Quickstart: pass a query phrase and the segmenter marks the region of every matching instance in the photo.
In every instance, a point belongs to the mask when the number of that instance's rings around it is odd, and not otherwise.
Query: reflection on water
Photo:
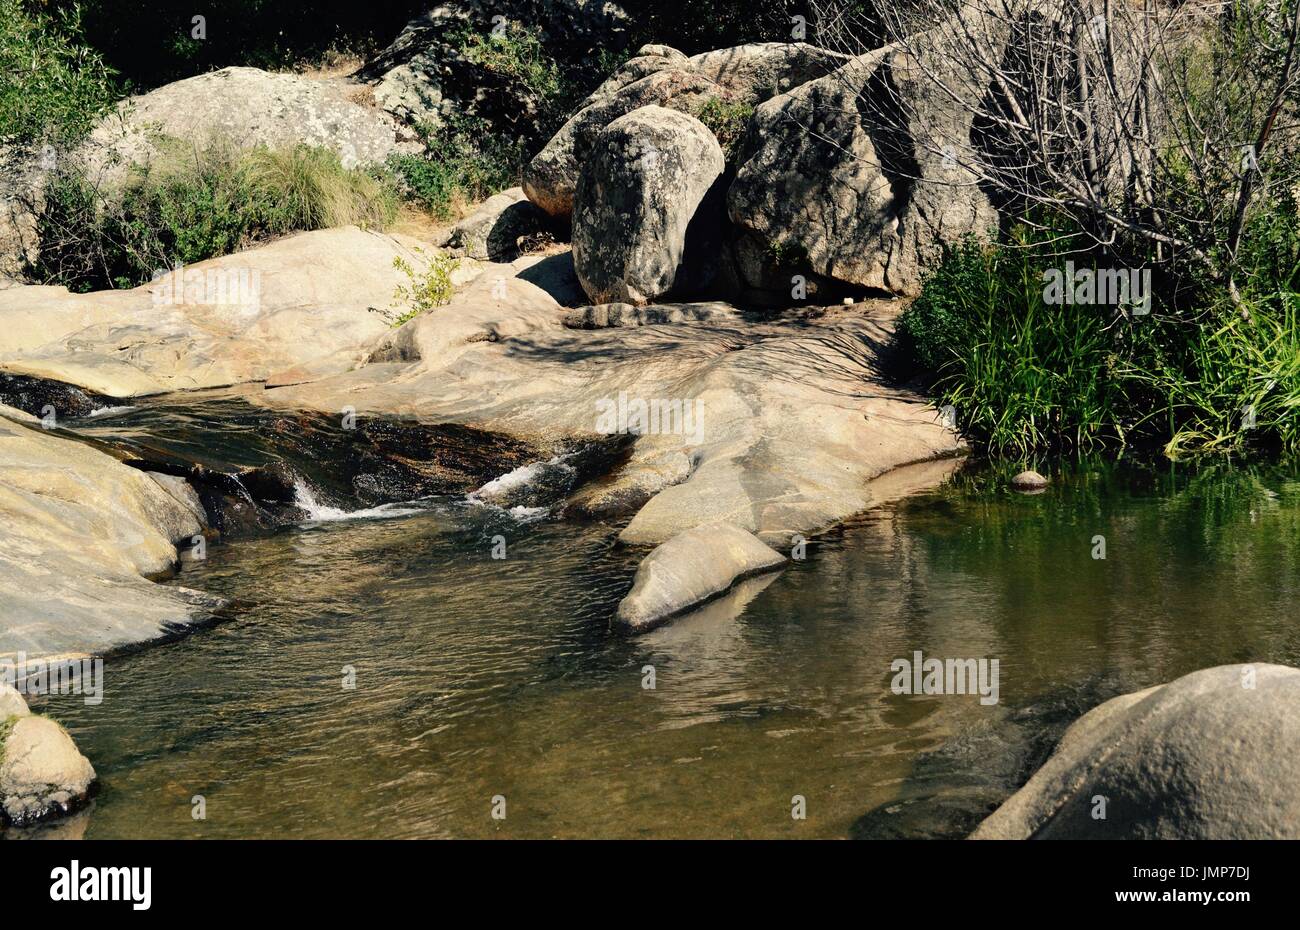
[[[1208,468],[1195,473],[1086,465],[1073,468],[1045,494],[1029,497],[1008,492],[1003,475],[984,472],[961,477],[941,490],[879,509],[811,544],[807,561],[747,583],[701,611],[634,640],[611,634],[606,621],[629,584],[639,554],[616,547],[614,527],[516,523],[500,511],[449,500],[396,519],[316,523],[211,548],[207,562],[187,567],[178,582],[236,598],[237,619],[181,641],[109,660],[105,701],[95,708],[61,697],[42,707],[67,725],[100,774],[102,786],[82,826],[87,837],[777,836],[806,837],[961,835],[1036,765],[1063,724],[1100,699],[1226,661],[1300,662],[1300,484],[1294,471]],[[983,708],[977,698],[889,694],[890,662],[916,650],[929,656],[999,658],[1001,705]],[[790,819],[793,795],[807,798],[807,820]],[[507,798],[506,820],[490,818],[494,795]],[[190,817],[195,795],[206,798],[206,821]],[[491,558],[496,535],[507,537],[508,558]],[[1106,560],[1092,559],[1097,535],[1106,537]],[[356,690],[344,689],[345,667],[355,669]],[[642,687],[653,665],[655,689]]]

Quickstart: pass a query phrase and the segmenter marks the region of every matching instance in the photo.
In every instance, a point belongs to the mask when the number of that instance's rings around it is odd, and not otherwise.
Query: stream
[[[189,398],[100,411],[68,425],[76,434],[188,470],[197,461],[216,476],[251,468],[278,478],[250,492],[250,506],[272,516],[228,521],[228,533],[169,582],[229,597],[229,619],[185,638],[108,657],[101,705],[68,694],[34,703],[67,727],[101,779],[90,805],[58,829],[94,837],[960,837],[1026,779],[1072,719],[1103,700],[1219,663],[1300,661],[1300,470],[1273,465],[1156,465],[1087,459],[1038,463],[1055,478],[1046,493],[1023,496],[1008,489],[1009,468],[969,465],[944,487],[871,511],[809,542],[806,558],[776,574],[752,579],[703,609],[634,639],[612,633],[607,623],[644,553],[617,545],[618,525],[560,520],[554,504],[591,468],[589,450],[534,451],[503,441],[489,451],[448,457],[438,474],[390,470],[382,455],[353,456],[341,472],[295,427],[281,428],[237,397]],[[973,695],[895,695],[890,663],[920,650],[927,656],[998,659],[1000,700],[985,706]],[[420,437],[422,462],[449,445],[471,446],[478,438],[444,429]],[[467,492],[498,478],[496,503]],[[805,819],[791,817],[794,796],[804,799]]]

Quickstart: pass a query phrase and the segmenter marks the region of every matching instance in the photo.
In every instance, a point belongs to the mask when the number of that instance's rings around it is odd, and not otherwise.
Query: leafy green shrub
[[[439,127],[422,126],[420,131],[426,148],[422,154],[395,154],[388,159],[387,167],[398,178],[406,196],[440,219],[452,218],[463,204],[480,201],[494,193],[516,183],[526,158],[526,151],[521,143],[494,134],[484,121],[463,117],[447,121]]]
[[[1128,377],[1148,391],[1150,408],[1157,411],[1168,438],[1164,451],[1171,456],[1194,453],[1242,451],[1250,447],[1269,447],[1293,454],[1300,451],[1300,294],[1280,291],[1269,298],[1250,299],[1246,315],[1225,301],[1204,319],[1193,326],[1173,320],[1155,320],[1155,330],[1135,355]]]
[[[1088,449],[1124,435],[1125,385],[1113,375],[1122,321],[1105,308],[1044,302],[1044,269],[1055,260],[1039,254],[1023,232],[1015,247],[988,247],[970,239],[951,251],[925,283],[921,295],[902,316],[899,327],[916,360],[931,373],[939,402],[954,405],[959,427],[995,452],[1024,456],[1040,448]]]
[[[188,153],[175,144],[163,146],[162,155],[153,165],[138,169],[119,191],[99,191],[77,170],[58,171],[50,178],[38,224],[43,248],[30,274],[39,280],[65,285],[74,290],[135,286],[149,280],[156,269],[226,255],[252,243],[289,232],[352,224],[383,228],[396,213],[396,194],[389,184],[361,170],[345,169],[333,151],[302,146],[284,150],[244,149],[221,143]]]
[[[75,5],[53,15],[28,12],[20,0],[0,0],[0,138],[22,143],[72,144],[85,135],[116,98],[114,73],[97,53],[82,45],[80,8]]]
[[[438,251],[428,261],[428,268],[423,272],[418,272],[400,256],[394,257],[393,266],[407,276],[410,285],[398,285],[394,294],[394,300],[408,305],[408,309],[400,315],[385,311],[384,315],[395,327],[437,307],[447,304],[455,293],[451,275],[459,266],[459,259]],[[423,250],[417,248],[416,251],[423,255]]]
[[[1300,295],[1295,292],[1294,227],[1286,224],[1287,206],[1283,203],[1280,218],[1263,209],[1250,244],[1255,269],[1242,310],[1221,293],[1215,303],[1185,306],[1156,297],[1151,315],[1129,315],[1116,308],[1045,301],[1043,272],[1065,261],[1042,247],[1052,237],[1015,230],[1006,244],[991,247],[969,240],[951,249],[924,282],[922,293],[900,318],[899,342],[908,357],[927,374],[939,404],[953,404],[959,428],[992,453],[1022,456],[1045,449],[1085,449],[1116,441],[1158,445],[1170,456],[1264,448],[1300,453]],[[1085,267],[1089,259],[1075,255],[1076,267]]]
[[[462,50],[468,60],[520,84],[530,93],[544,99],[561,93],[563,82],[559,66],[543,46],[539,27],[527,27],[511,21],[503,31],[485,34],[469,28],[463,35]]]
[[[730,102],[717,98],[710,98],[696,107],[693,114],[710,130],[718,141],[728,161],[732,161],[736,155],[738,147],[744,135],[755,108],[746,102]]]

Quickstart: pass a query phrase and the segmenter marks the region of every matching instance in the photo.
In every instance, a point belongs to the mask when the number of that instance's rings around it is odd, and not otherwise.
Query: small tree
[[[863,9],[858,0],[813,0],[819,44],[857,55],[867,52],[883,30],[893,66],[907,71],[907,83],[926,82],[926,103],[932,112],[936,101],[964,119],[936,120],[917,111],[915,94],[896,93],[893,103],[916,151],[927,151],[961,166],[961,183],[977,183],[999,206],[1030,222],[1043,213],[1068,219],[1077,231],[1061,250],[1085,247],[1139,254],[1149,263],[1188,263],[1238,296],[1242,239],[1252,211],[1269,196],[1289,196],[1300,180],[1300,145],[1297,140],[1300,88],[1300,0],[1161,3],[1153,0],[910,0]],[[898,87],[898,81],[869,84],[873,93]],[[970,128],[954,138],[952,125]]]

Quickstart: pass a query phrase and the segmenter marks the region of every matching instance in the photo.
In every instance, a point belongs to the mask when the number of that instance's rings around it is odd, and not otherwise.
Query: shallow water
[[[616,526],[517,521],[502,510],[453,496],[424,499],[408,514],[311,522],[217,545],[173,581],[235,599],[234,619],[184,639],[108,660],[104,703],[89,707],[73,696],[51,698],[40,707],[66,724],[101,776],[99,794],[72,827],[90,837],[805,837],[962,835],[1031,772],[1068,720],[1107,697],[1226,662],[1300,662],[1300,476],[1294,468],[1180,468],[1071,464],[1044,495],[1015,495],[999,470],[976,469],[937,491],[874,511],[809,544],[807,558],[685,618],[634,639],[610,633],[606,621],[629,584],[640,553],[615,546]],[[983,707],[974,695],[893,695],[890,663],[917,650],[930,657],[999,659],[999,704]],[[794,795],[806,798],[806,820],[791,818]],[[506,559],[492,558],[495,537],[505,537]],[[1093,559],[1096,535],[1106,539],[1106,559]],[[496,796],[505,796],[505,819],[491,817]],[[206,801],[206,820],[191,816],[198,795]]]

